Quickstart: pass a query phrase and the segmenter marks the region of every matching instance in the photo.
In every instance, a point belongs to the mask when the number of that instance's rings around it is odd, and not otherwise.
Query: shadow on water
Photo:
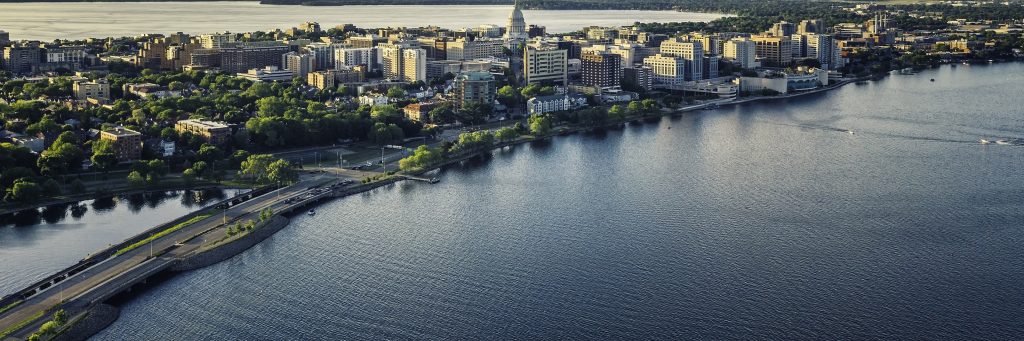
[[[49,224],[54,224],[60,222],[66,218],[68,209],[73,205],[69,203],[67,204],[61,204],[48,206],[43,208],[41,214],[44,221]]]
[[[76,220],[83,218],[89,211],[89,205],[95,214],[102,214],[114,211],[119,203],[125,204],[127,209],[132,213],[140,213],[144,208],[157,209],[162,205],[173,199],[181,197],[181,205],[188,208],[204,205],[227,198],[227,192],[221,189],[206,189],[202,190],[174,191],[163,191],[117,196],[102,197],[95,199],[90,203],[86,201],[58,204],[43,207],[24,210],[10,214],[0,215],[0,227],[11,225],[21,227],[42,224],[56,224],[67,219],[70,212],[70,217]]]
[[[101,197],[94,200],[91,205],[94,211],[100,214],[111,211],[117,206],[117,202],[113,196],[106,197]]]

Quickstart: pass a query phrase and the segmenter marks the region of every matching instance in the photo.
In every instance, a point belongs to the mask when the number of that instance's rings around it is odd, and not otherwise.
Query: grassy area
[[[23,300],[17,300],[1,308],[0,309],[0,314],[1,314],[13,308],[23,302],[21,301]]]
[[[115,253],[115,257],[142,246],[152,241],[162,237],[203,220],[213,215],[212,213],[197,216],[159,232],[149,237],[139,241],[119,250]]]
[[[0,332],[0,340],[6,337],[10,334],[25,327],[41,317],[46,314],[48,310],[40,311],[26,319],[20,322],[8,327]]]

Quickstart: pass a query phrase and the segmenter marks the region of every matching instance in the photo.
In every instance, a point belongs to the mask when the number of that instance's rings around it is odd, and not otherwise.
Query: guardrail
[[[5,306],[19,300],[23,300],[31,297],[38,293],[111,257],[120,249],[146,238],[150,235],[186,221],[214,209],[233,206],[269,192],[275,188],[270,186],[256,189],[218,202],[207,207],[177,218],[149,229],[119,243],[90,255],[73,265],[68,267],[17,292],[3,297],[0,301],[0,307]]]

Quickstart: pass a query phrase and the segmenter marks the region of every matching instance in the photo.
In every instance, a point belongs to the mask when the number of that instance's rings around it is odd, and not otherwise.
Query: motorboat
[[[312,216],[316,214],[315,210],[313,209],[312,209],[308,211],[308,215]]]
[[[846,130],[847,133],[852,135],[856,133],[855,132],[851,130]]]
[[[1010,145],[1011,143],[1005,140],[998,140],[994,142],[999,145]]]
[[[986,139],[981,139],[980,142],[982,144],[989,144],[992,142]]]

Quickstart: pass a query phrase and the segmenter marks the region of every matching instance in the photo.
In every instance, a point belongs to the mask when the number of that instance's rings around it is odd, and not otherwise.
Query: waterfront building
[[[293,52],[289,52],[281,55],[281,65],[283,69],[291,71],[293,77],[305,78],[309,73],[315,70],[315,57],[310,54]]]
[[[818,59],[823,69],[834,69],[842,66],[840,51],[833,36],[825,34],[808,34],[806,40],[806,46],[803,50],[807,52],[804,57]]]
[[[792,61],[792,41],[790,37],[761,35],[755,35],[750,38],[755,44],[756,55],[764,61],[765,66],[784,67],[791,65]]]
[[[256,69],[251,69],[244,73],[237,73],[236,76],[240,78],[247,79],[256,82],[286,82],[290,81],[294,78],[292,70],[282,70],[275,66],[265,66],[267,67]]]
[[[555,94],[557,95],[539,96],[532,98],[527,101],[527,110],[530,115],[539,115],[552,112],[579,109],[587,106],[587,100],[586,96],[578,94]]]
[[[491,104],[495,101],[496,92],[495,79],[493,75],[487,72],[466,72],[457,76],[454,81],[454,105],[458,110],[470,103],[478,103]]]
[[[214,48],[224,48],[233,46],[236,41],[236,35],[231,33],[217,33],[213,34],[206,34],[200,35],[200,43],[203,48],[211,49]]]
[[[111,100],[110,95],[110,84],[103,78],[93,81],[76,81],[73,83],[72,90],[77,100],[94,100],[99,103],[105,103]]]
[[[282,56],[286,53],[290,52],[290,48],[277,42],[272,42],[265,44],[253,44],[255,45],[241,44],[232,48],[221,49],[221,70],[228,73],[241,73],[253,69],[258,69],[270,66],[281,68]]]
[[[653,87],[660,88],[679,88],[686,82],[686,67],[687,61],[680,57],[668,56],[659,54],[644,59],[644,66],[648,67],[652,70],[653,80]]]
[[[716,55],[704,55],[702,63],[702,71],[703,79],[711,79],[719,77],[718,67],[719,65],[720,57]]]
[[[514,7],[508,18],[504,40],[509,47],[524,42],[530,38],[526,28],[525,19],[517,0],[515,0]]]
[[[644,90],[648,91],[652,89],[654,76],[653,69],[647,66],[636,66],[623,69],[623,83],[631,84]]]
[[[230,139],[231,135],[230,128],[225,124],[218,122],[193,119],[189,119],[176,122],[175,129],[179,134],[185,133],[189,133],[195,136],[198,136],[208,143],[216,145],[223,145]]]
[[[142,135],[138,132],[122,127],[118,127],[110,129],[103,130],[100,135],[100,139],[112,141],[111,145],[114,149],[114,153],[118,162],[122,163],[140,159],[143,145],[142,140]]]
[[[759,66],[756,60],[757,55],[756,50],[756,43],[748,38],[743,37],[741,38],[734,38],[724,43],[723,56],[725,58],[731,60],[740,66],[741,68],[748,69],[754,68]]]
[[[671,57],[676,57],[681,58],[684,62],[684,80],[688,81],[692,81],[704,79],[703,72],[704,53],[702,43],[694,40],[686,40],[679,37],[674,39],[666,40],[662,42],[660,47],[661,55]]]
[[[619,87],[621,83],[623,70],[622,65],[621,56],[610,53],[585,53],[582,57],[581,61],[582,83],[589,86],[595,86],[601,88],[608,88]]]
[[[525,80],[527,84],[549,83],[553,83],[565,86],[568,82],[568,55],[567,51],[548,45],[542,46],[526,46],[523,60]]]

